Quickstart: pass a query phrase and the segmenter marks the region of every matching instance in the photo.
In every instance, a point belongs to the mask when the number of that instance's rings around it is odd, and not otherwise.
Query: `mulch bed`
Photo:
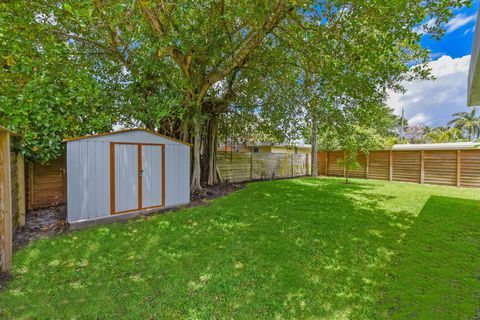
[[[202,188],[204,189],[200,192],[193,193],[191,197],[191,202],[190,206],[194,206],[204,204],[206,200],[210,200],[227,195],[244,187],[246,183],[225,183],[212,186],[207,186]]]
[[[54,236],[63,233],[67,226],[65,205],[61,205],[47,208],[38,209],[31,211],[26,214],[26,223],[25,227],[18,229],[14,235],[13,246],[15,249],[26,245],[31,242],[40,238]]]

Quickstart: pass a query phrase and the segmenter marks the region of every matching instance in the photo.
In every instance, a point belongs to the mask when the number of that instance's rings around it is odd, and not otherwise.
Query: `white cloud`
[[[475,30],[475,26],[472,27],[467,29],[466,29],[463,35],[464,36],[471,32],[474,32]]]
[[[422,113],[419,113],[417,114],[408,120],[409,125],[428,125],[430,124],[429,120],[431,119]]]
[[[473,15],[468,16],[463,13],[459,13],[446,24],[447,30],[445,32],[450,33],[476,20],[476,14],[471,14]]]
[[[406,90],[406,94],[391,92],[390,97],[387,102],[390,107],[394,108],[396,114],[400,115],[403,107],[406,115],[412,124],[420,124],[434,126],[445,125],[451,118],[452,113],[464,111],[469,111],[466,101],[467,89],[467,78],[469,66],[470,55],[454,59],[449,56],[444,55],[438,59],[428,63],[436,80],[426,80],[403,83]]]

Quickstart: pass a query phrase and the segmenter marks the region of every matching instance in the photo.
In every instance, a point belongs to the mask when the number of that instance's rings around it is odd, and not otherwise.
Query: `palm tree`
[[[463,133],[460,129],[456,128],[437,127],[431,131],[426,134],[425,137],[427,139],[428,143],[437,143],[456,142],[464,140]]]
[[[454,124],[454,127],[466,132],[468,137],[468,141],[472,141],[476,135],[476,139],[480,138],[480,118],[477,114],[477,108],[472,108],[471,112],[462,112],[454,113],[452,116],[456,117],[447,124],[450,125]]]

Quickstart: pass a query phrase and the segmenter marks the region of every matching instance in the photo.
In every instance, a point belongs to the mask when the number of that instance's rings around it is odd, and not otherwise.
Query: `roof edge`
[[[127,132],[134,131],[142,131],[162,137],[171,140],[185,145],[192,146],[190,143],[170,137],[150,130],[142,128],[132,128],[130,129],[124,129],[116,131],[108,132],[99,134],[95,134],[87,135],[79,137],[71,138],[67,138],[62,141],[67,142],[68,142],[86,139],[97,137],[110,135]]]
[[[422,144],[397,144],[392,147],[392,150],[397,151],[403,151],[426,150],[461,150],[476,149],[480,147],[480,143],[474,142],[455,142],[451,143],[444,143]]]

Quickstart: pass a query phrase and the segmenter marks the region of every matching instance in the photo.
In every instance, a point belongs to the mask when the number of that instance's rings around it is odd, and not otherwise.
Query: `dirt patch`
[[[209,200],[224,196],[243,188],[245,185],[245,183],[224,183],[213,186],[209,186],[203,187],[203,191],[194,193],[193,192],[190,206],[194,206],[199,205],[205,202],[205,200]]]
[[[12,277],[9,273],[1,272],[0,273],[0,292],[6,288],[7,283],[11,278]]]
[[[19,229],[15,234],[13,244],[14,248],[18,248],[24,246],[33,241],[43,237],[51,237],[63,233],[66,227],[66,211],[65,205],[39,209],[31,211],[26,214],[26,223],[25,227]]]

